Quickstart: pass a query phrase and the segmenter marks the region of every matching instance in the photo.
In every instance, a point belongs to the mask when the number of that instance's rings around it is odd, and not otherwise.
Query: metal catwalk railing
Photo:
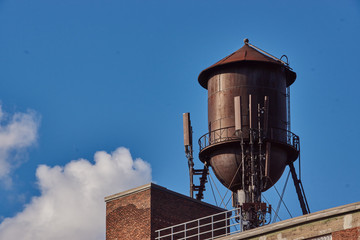
[[[255,140],[257,136],[259,131],[258,129],[251,129],[246,128],[243,132],[236,132],[234,126],[230,126],[232,127],[221,128],[207,133],[201,136],[198,142],[199,143],[200,151],[212,145],[227,142],[236,141],[240,141],[242,135],[246,139],[249,135],[251,131],[255,138]],[[295,134],[285,129],[274,128],[270,128],[266,133],[262,133],[265,139],[271,141],[289,145],[299,151],[299,137]]]
[[[200,218],[190,221],[165,228],[161,229],[155,231],[156,235],[156,240],[199,240],[214,239],[219,237],[226,236],[236,233],[241,232],[243,228],[243,224],[242,224],[240,208],[237,208],[232,210],[226,211],[212,215]]]

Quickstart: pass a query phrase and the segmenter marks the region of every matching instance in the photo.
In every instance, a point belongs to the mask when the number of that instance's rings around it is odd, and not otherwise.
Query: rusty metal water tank
[[[208,90],[208,124],[209,132],[199,139],[200,150],[199,157],[201,161],[210,164],[215,174],[223,185],[233,191],[245,188],[249,179],[245,179],[247,169],[239,168],[243,155],[247,162],[250,158],[248,149],[241,150],[239,136],[235,130],[234,97],[240,96],[241,102],[241,116],[243,140],[245,144],[249,144],[249,132],[256,129],[260,120],[260,116],[256,111],[258,107],[263,106],[265,97],[269,99],[267,126],[266,132],[262,132],[264,141],[263,147],[255,146],[254,152],[262,151],[267,154],[268,159],[265,163],[265,157],[259,158],[261,173],[264,177],[260,180],[264,182],[261,192],[265,191],[277,182],[284,170],[287,163],[295,161],[299,152],[296,135],[288,131],[287,106],[286,89],[296,80],[296,75],[287,64],[251,46],[246,41],[243,47],[201,72],[198,78],[200,85]],[[249,98],[254,112],[249,116]]]

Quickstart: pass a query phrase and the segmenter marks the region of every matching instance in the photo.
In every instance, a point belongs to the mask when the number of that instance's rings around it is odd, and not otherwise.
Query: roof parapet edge
[[[247,239],[261,236],[273,232],[280,231],[287,228],[291,227],[295,227],[305,223],[319,221],[324,219],[338,216],[360,211],[360,202],[357,202],[345,205],[308,214],[293,218],[282,221],[257,228],[249,230],[232,235],[219,238],[218,240],[236,240]]]
[[[190,201],[191,201],[216,209],[223,211],[227,210],[205,202],[197,200],[185,195],[176,192],[151,182],[147,184],[131,189],[105,197],[103,201],[107,202],[131,195],[140,192],[145,191],[151,189],[155,189],[170,193],[179,197],[184,198]]]

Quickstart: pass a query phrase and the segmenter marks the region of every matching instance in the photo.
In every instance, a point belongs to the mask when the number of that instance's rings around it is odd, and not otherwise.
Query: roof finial
[[[247,38],[244,39],[244,44],[247,45],[248,45],[249,41],[249,39]]]

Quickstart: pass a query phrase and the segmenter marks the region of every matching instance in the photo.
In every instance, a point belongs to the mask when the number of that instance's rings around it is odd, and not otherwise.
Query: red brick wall
[[[151,210],[152,220],[151,229],[152,227],[152,239],[156,238],[155,237],[155,230],[190,221],[199,218],[218,213],[223,211],[218,208],[216,208],[213,206],[204,204],[199,201],[183,196],[178,195],[156,189],[153,189],[151,193],[151,198],[152,206]]]
[[[214,214],[222,211],[221,209],[203,203],[182,195],[178,194],[156,185],[152,184],[150,188],[145,190],[132,193],[125,196],[114,197],[113,199],[107,200],[106,207],[106,239],[109,240],[151,240],[155,239],[155,230],[162,228],[196,219],[205,216]]]
[[[355,227],[357,228],[346,229],[348,230],[343,230],[335,232],[332,233],[332,240],[360,240],[360,227]]]
[[[150,239],[151,231],[151,222],[150,199],[150,189],[123,197],[107,202],[106,207],[106,240],[115,240],[146,239]]]

